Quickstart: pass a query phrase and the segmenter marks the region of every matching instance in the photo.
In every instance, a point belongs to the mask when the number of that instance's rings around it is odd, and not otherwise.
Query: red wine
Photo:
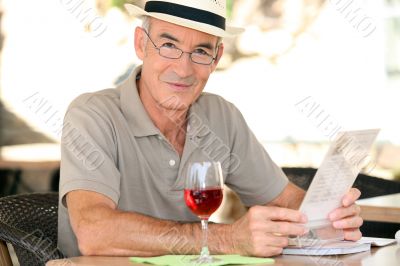
[[[222,201],[223,196],[222,189],[218,187],[210,187],[212,188],[200,189],[185,189],[184,194],[186,205],[190,208],[192,212],[201,218],[206,219],[210,217],[212,213],[216,211],[220,205]]]

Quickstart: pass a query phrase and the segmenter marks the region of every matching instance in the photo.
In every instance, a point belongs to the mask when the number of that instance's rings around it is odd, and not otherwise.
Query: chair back
[[[0,240],[12,244],[20,264],[23,265],[44,265],[48,260],[62,258],[64,257],[57,247],[57,242],[58,202],[58,193],[53,192],[49,193],[36,193],[16,195],[0,198]]]
[[[362,193],[359,199],[361,199],[379,196],[397,193],[400,193],[400,182],[393,180],[389,180],[381,178],[360,173],[357,177],[354,183],[353,187],[358,188]],[[307,190],[311,183],[317,171],[317,169],[309,167],[283,167],[282,169],[289,179],[293,183],[305,190]]]

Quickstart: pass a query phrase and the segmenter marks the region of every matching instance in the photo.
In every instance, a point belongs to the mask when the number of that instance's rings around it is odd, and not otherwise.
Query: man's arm
[[[302,201],[305,195],[305,191],[294,184],[290,182],[288,184],[280,195],[274,199],[274,200],[267,204],[267,206],[277,206],[296,210],[299,208]]]
[[[200,252],[201,246],[201,228],[199,223],[181,223],[157,219],[132,212],[124,212],[116,209],[115,203],[107,197],[99,193],[81,190],[70,191],[66,196],[67,204],[72,228],[77,238],[80,251],[84,255],[143,256],[153,256],[167,254],[195,254]],[[232,225],[216,224],[210,224],[208,241],[211,254],[229,254],[236,253],[263,257],[280,254],[283,247],[287,245],[287,235],[297,235],[305,233],[301,226],[291,224],[290,222],[299,223],[303,221],[301,214],[297,211],[274,206],[268,207],[256,206],[247,211],[246,215]]]
[[[66,196],[67,204],[72,228],[77,238],[80,251],[84,255],[145,256],[153,256],[167,254],[195,254],[200,252],[201,246],[201,228],[199,223],[181,223],[157,219],[136,213],[117,210],[114,201],[99,193],[82,190],[70,191]],[[264,257],[280,254],[283,247],[287,245],[287,235],[300,235],[306,232],[304,228],[298,224],[306,221],[304,215],[295,210],[272,206],[254,206],[240,219],[232,225],[216,224],[210,224],[208,242],[211,253],[216,254],[230,254],[234,253]],[[293,188],[290,184],[272,204],[277,205],[287,202],[280,198],[287,197]]]
[[[94,192],[82,190],[70,191],[66,196],[67,204],[72,228],[77,238],[80,251],[83,255],[139,256],[152,256],[168,254],[194,254],[199,253],[201,242],[201,228],[199,223],[181,223],[158,219],[132,212],[126,212],[117,210],[114,202],[104,195]],[[209,237],[210,248],[212,252],[220,254],[232,252],[231,233],[231,225],[218,225],[210,224],[209,228],[210,232]]]
[[[117,210],[114,201],[96,192],[78,190],[67,193],[68,210],[73,230],[78,240],[79,249],[83,255],[146,256],[153,256],[167,254],[195,254],[200,252],[201,227],[198,223],[181,223],[157,219],[136,213]],[[307,231],[301,224],[307,222],[307,218],[297,210],[299,206],[304,195],[304,191],[294,185],[289,183],[281,194],[269,204],[265,206],[254,206],[241,218],[232,225],[210,224],[209,229],[209,248],[212,254],[227,254],[232,253],[264,257],[277,255],[281,253],[283,248],[288,245],[288,235],[304,235]],[[343,198],[343,207],[337,209],[331,213],[330,218],[336,228],[343,228],[345,232],[345,239],[356,240],[360,238],[359,228],[363,222],[359,215],[359,209],[354,203],[360,194],[357,189],[353,189]]]

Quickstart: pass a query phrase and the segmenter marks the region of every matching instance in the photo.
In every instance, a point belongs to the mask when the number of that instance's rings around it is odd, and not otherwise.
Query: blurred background
[[[221,95],[233,103],[241,110],[249,125],[275,161],[281,166],[318,167],[330,143],[339,130],[382,128],[371,153],[375,164],[367,173],[387,179],[400,178],[400,126],[396,122],[400,113],[400,0],[230,0],[228,6],[230,24],[246,27],[246,32],[237,38],[224,40],[226,51],[217,71],[210,79],[205,90]],[[123,7],[124,0],[43,0],[39,1],[17,0],[0,0],[1,41],[0,92],[1,97],[0,134],[2,178],[2,188],[12,192],[48,190],[52,185],[52,177],[57,176],[62,120],[68,104],[79,94],[111,87],[122,81],[139,61],[135,56],[133,44],[133,29],[141,22],[128,16]],[[8,169],[19,169],[18,175],[13,172],[11,177],[7,177]],[[142,6],[144,1],[130,1]]]
[[[205,90],[222,96],[233,103],[241,110],[249,125],[274,160],[296,184],[304,188],[309,185],[331,142],[339,131],[373,128],[382,129],[370,153],[372,159],[355,183],[365,198],[400,192],[400,161],[400,129],[398,117],[400,113],[400,0],[228,0],[227,5],[230,24],[245,27],[246,31],[239,37],[224,40],[226,51],[216,71],[211,77]],[[82,93],[113,87],[126,78],[134,67],[140,63],[134,52],[133,30],[141,21],[128,16],[123,7],[125,0],[0,0],[0,196],[34,192],[58,191],[60,144],[63,117],[70,102]],[[246,211],[233,194],[225,191],[224,202],[214,217],[215,221],[232,222]],[[366,236],[392,237],[399,228],[399,223],[386,223],[365,222],[361,230]],[[129,1],[142,6],[145,1]],[[14,265],[18,265],[13,254]]]

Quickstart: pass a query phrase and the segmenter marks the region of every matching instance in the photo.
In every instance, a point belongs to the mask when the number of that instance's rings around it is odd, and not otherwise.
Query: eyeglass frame
[[[147,29],[142,28],[142,29],[145,33],[153,45],[156,50],[158,50],[159,55],[162,57],[170,59],[180,59],[184,53],[190,54],[189,55],[189,57],[191,61],[192,62],[199,65],[210,65],[217,59],[217,55],[216,57],[214,57],[208,53],[205,55],[211,59],[210,63],[206,64],[204,63],[200,63],[193,60],[192,55],[192,54],[196,52],[187,52],[177,47],[175,48],[171,48],[163,46],[158,47],[151,38],[149,34],[146,30]],[[161,54],[161,48],[172,49],[173,49],[177,50],[181,52],[179,56],[180,57],[168,57],[164,55]],[[216,49],[217,54],[218,52],[219,45]]]

